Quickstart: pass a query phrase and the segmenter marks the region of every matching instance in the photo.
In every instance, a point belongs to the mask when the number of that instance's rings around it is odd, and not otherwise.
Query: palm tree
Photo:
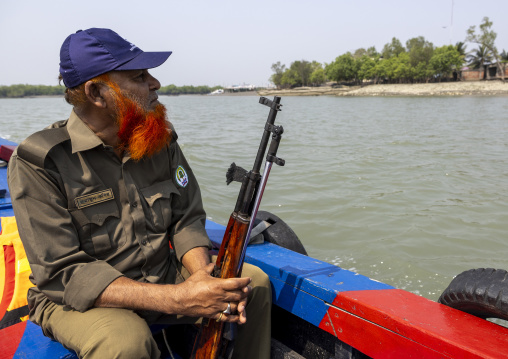
[[[466,49],[467,47],[464,42],[457,42],[455,46],[460,55],[464,57],[466,56]]]
[[[486,77],[486,73],[485,66],[492,63],[494,57],[492,52],[486,46],[480,45],[477,49],[472,51],[466,56],[466,60],[469,66],[475,69],[479,69],[479,78],[481,78],[481,74],[482,68],[484,71],[484,80]]]

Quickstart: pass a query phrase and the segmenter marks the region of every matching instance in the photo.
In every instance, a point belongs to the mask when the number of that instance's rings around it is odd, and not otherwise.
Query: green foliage
[[[353,55],[355,59],[357,59],[361,58],[365,55],[367,55],[367,50],[364,49],[364,48],[360,48],[356,50]]]
[[[486,46],[480,45],[479,47],[467,55],[466,59],[469,66],[475,69],[480,69],[484,66],[489,64],[493,62],[494,57],[491,51]]]
[[[388,60],[392,60],[391,67],[391,76],[392,80],[398,80],[398,82],[408,82],[411,77],[411,68],[410,57],[407,52],[401,52],[396,56]]]
[[[374,71],[376,78],[380,80],[381,81],[386,79],[390,79],[394,76],[391,75],[391,62],[390,58],[385,60],[384,58],[377,63],[373,71]]]
[[[63,95],[65,91],[65,87],[61,86],[30,85],[16,84],[17,85],[5,86],[0,86],[0,98],[15,98],[19,97],[40,96],[50,96]]]
[[[435,75],[429,63],[427,63],[421,62],[423,63],[419,63],[415,66],[412,66],[411,71],[411,81],[414,82],[428,82]]]
[[[326,81],[326,77],[322,65],[318,62],[315,61],[311,62],[304,60],[296,61],[291,64],[289,68],[287,68],[279,62],[272,64],[271,70],[275,73],[270,77],[270,81],[279,88],[289,88],[299,86],[306,86],[311,85],[318,86]]]
[[[327,64],[325,68],[325,72],[327,76],[330,80],[339,82],[344,81],[356,81],[358,78],[358,71],[361,66],[360,62],[356,60],[352,54],[349,52],[336,58],[334,62]]]
[[[433,44],[425,40],[423,36],[418,36],[420,37],[413,38],[407,41],[406,44],[407,51],[409,54],[409,59],[412,67],[416,67],[418,64],[423,63],[428,64],[434,52],[434,48]]]
[[[36,96],[60,96],[65,94],[65,86],[24,85],[17,84],[19,85],[4,86],[0,86],[0,98],[10,98]],[[214,87],[202,86],[186,86],[178,87],[174,85],[169,85],[161,88],[158,93],[162,95],[172,95],[195,94],[207,94],[222,87],[218,86]]]
[[[201,95],[208,94],[223,87],[219,86],[212,87],[206,86],[184,86],[178,87],[172,84],[167,86],[161,87],[157,92],[162,95]]]
[[[271,82],[279,88],[282,84],[282,77],[284,73],[285,69],[286,71],[285,65],[281,65],[280,60],[276,63],[272,64],[271,68],[274,73],[270,78]]]
[[[283,74],[281,81],[281,86],[284,88],[289,88],[297,86],[301,86],[302,82],[298,74],[294,68],[288,68]]]
[[[367,56],[371,57],[372,58],[378,58],[382,55],[381,54],[377,52],[374,46],[367,48]]]
[[[500,55],[501,62],[506,63],[508,62],[508,53],[507,51],[503,49],[503,50]]]
[[[380,60],[379,54],[372,56],[365,54],[360,58],[359,63],[360,65],[358,71],[358,76],[359,80],[367,80],[377,78],[377,73],[376,68]]]
[[[482,23],[479,27],[480,29],[479,33],[476,33],[476,26],[472,26],[467,30],[467,34],[466,41],[482,45],[489,49],[493,54],[497,55],[497,50],[495,46],[495,39],[497,38],[497,34],[491,29],[493,24],[488,17],[484,17]]]
[[[437,51],[432,43],[426,40],[422,35],[408,40],[405,48],[397,38],[392,38],[391,42],[385,45],[381,54],[376,51],[375,47],[357,49],[354,53],[348,52],[339,56],[332,62],[323,66],[314,60],[310,65],[307,61],[294,61],[288,70],[278,62],[272,65],[272,69],[275,73],[271,76],[272,82],[280,88],[287,88],[309,84],[315,86],[327,81],[343,82],[361,84],[365,82],[382,83],[408,83],[437,81],[453,75],[454,70],[461,68],[464,62],[465,44],[459,43],[455,46],[444,46]],[[306,77],[309,72],[309,65],[312,69],[310,77]],[[280,82],[273,81],[279,78],[280,75]],[[306,69],[305,73],[302,69]]]
[[[398,56],[400,53],[405,52],[405,49],[401,43],[397,38],[393,37],[391,43],[386,44],[383,49],[381,54],[384,59],[389,59],[392,57]]]
[[[430,65],[434,73],[439,79],[447,77],[452,75],[453,71],[461,67],[463,62],[462,56],[455,46],[451,45],[446,45],[435,49],[434,55],[430,61]]]
[[[322,64],[316,61],[313,61],[311,65],[312,65],[312,72],[309,79],[310,84],[314,86],[318,86],[326,82],[326,75],[324,70]]]
[[[312,64],[310,62],[303,60],[299,61],[296,61],[291,64],[290,69],[294,71],[297,75],[296,79],[297,79],[299,85],[307,86],[309,84],[309,80],[313,70]]]
[[[465,43],[463,42],[457,42],[455,46],[460,55],[464,57],[466,56],[466,49],[467,47]]]

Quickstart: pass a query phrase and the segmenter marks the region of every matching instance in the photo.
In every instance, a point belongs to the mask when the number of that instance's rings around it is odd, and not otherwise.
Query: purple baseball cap
[[[61,47],[60,56],[60,74],[62,75],[65,86],[69,88],[75,87],[97,76],[113,70],[131,70],[148,69],[160,66],[161,64],[165,62],[172,52],[144,52],[135,45],[124,39],[110,29],[91,28],[86,30],[79,30],[75,33],[68,36]]]

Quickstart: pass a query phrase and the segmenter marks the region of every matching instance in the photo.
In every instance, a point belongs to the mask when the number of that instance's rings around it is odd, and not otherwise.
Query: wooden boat
[[[508,357],[508,329],[498,325],[358,274],[270,243],[266,242],[249,246],[245,260],[261,268],[270,276],[273,298],[272,333],[273,338],[272,358],[407,358],[499,358]],[[0,266],[0,290],[2,301],[0,305],[0,320],[15,309],[19,310],[17,322],[0,330],[0,358],[76,358],[75,353],[66,349],[60,344],[45,337],[39,327],[22,317],[22,309],[11,307],[14,277],[17,271],[29,272],[22,258],[13,257],[14,247],[3,241]],[[3,220],[13,216],[6,180],[6,167],[0,167],[0,190],[5,189],[6,193],[0,200],[0,214],[3,224],[8,222]],[[208,221],[205,227],[213,243],[219,247],[225,230],[224,226]],[[5,140],[0,140],[0,158],[7,161],[16,144]],[[3,231],[0,240],[8,234]]]

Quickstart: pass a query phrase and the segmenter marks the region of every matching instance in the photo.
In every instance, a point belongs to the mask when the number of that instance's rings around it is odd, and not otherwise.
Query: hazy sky
[[[235,84],[267,85],[272,72],[271,65],[278,61],[288,66],[295,60],[315,60],[322,63],[330,63],[338,56],[348,51],[375,46],[378,51],[395,36],[404,44],[410,38],[422,36],[437,46],[463,41],[469,26],[480,24],[485,15],[494,23],[493,28],[498,35],[496,43],[499,50],[508,49],[508,0],[453,0],[453,23],[452,18],[452,0],[334,0],[321,0],[195,1],[149,0],[143,1],[89,0],[80,2],[69,0],[0,0],[0,86],[20,83],[53,85],[57,84],[60,46],[66,37],[77,30],[93,27],[109,27],[145,51],[172,50],[173,54],[166,63],[151,71],[163,85],[216,85],[229,86]],[[468,50],[477,46],[468,43]]]

